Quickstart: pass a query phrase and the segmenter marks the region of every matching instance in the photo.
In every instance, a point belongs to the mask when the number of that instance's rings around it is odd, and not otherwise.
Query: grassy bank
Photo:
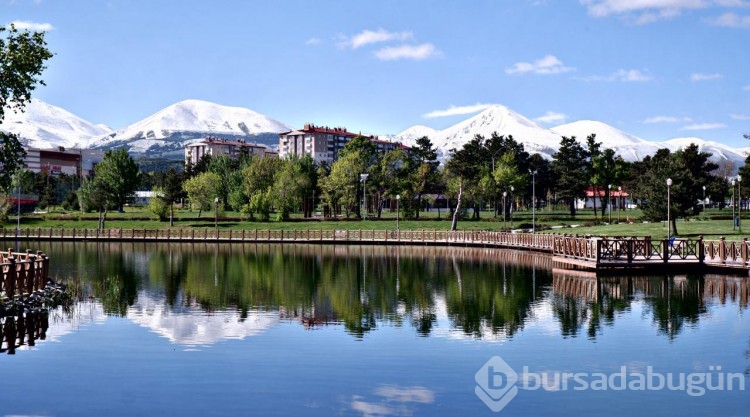
[[[285,222],[248,220],[247,217],[235,212],[225,212],[216,223],[213,212],[204,212],[177,210],[175,214],[175,223],[173,228],[190,229],[218,228],[224,230],[252,230],[257,229],[280,230],[382,230],[399,228],[403,230],[449,230],[450,218],[447,212],[421,212],[419,220],[396,218],[396,213],[383,211],[380,219],[369,217],[366,221],[353,218],[323,219],[306,219],[296,216]],[[665,222],[643,223],[639,210],[628,210],[612,213],[612,224],[609,223],[609,216],[594,216],[593,210],[580,210],[573,220],[567,211],[557,211],[544,209],[534,213],[537,231],[545,233],[561,233],[618,236],[649,236],[660,238],[668,235]],[[737,229],[732,231],[731,210],[709,210],[700,219],[678,220],[678,231],[680,236],[693,237],[700,235],[713,238],[725,236],[735,239],[742,236]],[[96,229],[98,224],[98,215],[94,213],[53,211],[46,213],[28,214],[21,217],[21,228],[41,229],[55,228]],[[112,229],[138,229],[161,230],[170,228],[169,222],[163,222],[143,208],[127,207],[124,213],[108,213],[105,227]],[[509,230],[511,226],[510,218],[503,222],[502,217],[490,211],[480,213],[480,220],[459,220],[459,230]],[[513,214],[512,228],[531,228],[532,211],[518,211]],[[15,217],[11,216],[10,222],[3,227],[16,229]],[[750,217],[746,222],[746,230],[750,231]]]

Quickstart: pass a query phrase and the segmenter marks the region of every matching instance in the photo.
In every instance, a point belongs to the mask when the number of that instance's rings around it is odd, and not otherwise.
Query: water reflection
[[[351,405],[351,409],[367,417],[374,416],[408,416],[414,414],[416,406],[420,404],[432,404],[435,400],[435,393],[427,388],[418,386],[412,387],[402,387],[395,385],[384,385],[377,388],[373,391],[374,399],[369,396],[356,395],[352,397]]]
[[[106,314],[127,317],[180,345],[210,344],[225,338],[243,338],[261,333],[281,321],[295,321],[310,329],[329,324],[342,325],[348,333],[359,339],[382,326],[409,326],[421,337],[440,335],[487,340],[507,340],[549,313],[564,338],[585,335],[593,340],[636,303],[642,304],[660,334],[672,339],[710,314],[707,303],[736,303],[740,309],[748,308],[748,279],[723,276],[659,276],[616,278],[598,278],[590,274],[552,269],[551,258],[530,252],[471,248],[398,247],[369,246],[150,244],[141,243],[67,244],[56,243],[45,249],[55,260],[55,271],[64,278],[80,279],[85,289],[101,303]]]
[[[46,333],[49,326],[48,313],[34,311],[33,312],[21,313],[16,316],[7,316],[0,319],[0,354],[5,353],[9,355],[15,354],[16,349],[25,347],[26,346],[31,347],[35,346],[37,340],[45,340],[47,336]]]

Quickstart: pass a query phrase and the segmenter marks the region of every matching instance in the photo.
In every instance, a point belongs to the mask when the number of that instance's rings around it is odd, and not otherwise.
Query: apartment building
[[[318,126],[311,124],[305,124],[303,128],[279,134],[279,157],[284,158],[294,155],[301,157],[309,154],[317,164],[321,162],[331,163],[337,160],[339,152],[344,148],[345,144],[357,136],[363,136],[377,145],[378,152],[392,150],[399,148],[410,149],[399,143],[379,140],[377,136],[367,136],[351,132],[344,127],[336,127]]]
[[[244,153],[264,157],[279,157],[278,153],[265,146],[261,145],[248,143],[243,140],[234,140],[210,137],[206,137],[204,140],[190,144],[185,147],[185,162],[194,165],[205,155],[226,155],[233,159],[237,158]]]

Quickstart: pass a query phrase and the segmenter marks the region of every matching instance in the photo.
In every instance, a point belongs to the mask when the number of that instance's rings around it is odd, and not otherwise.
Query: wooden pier
[[[34,292],[43,290],[47,285],[49,274],[49,259],[46,255],[39,251],[33,254],[29,251],[23,252],[14,252],[10,249],[6,252],[0,252],[0,300],[13,298],[30,294]]]
[[[519,249],[550,254],[556,267],[610,272],[635,269],[650,270],[693,270],[697,267],[718,270],[750,270],[750,250],[747,239],[740,241],[693,239],[671,239],[588,237],[548,234],[514,233],[486,231],[396,230],[223,230],[209,228],[199,229],[115,229],[99,230],[95,229],[27,228],[17,232],[13,229],[0,229],[0,240],[13,241],[117,242],[121,241],[136,242],[189,243],[285,243],[347,245],[385,245],[452,246]]]

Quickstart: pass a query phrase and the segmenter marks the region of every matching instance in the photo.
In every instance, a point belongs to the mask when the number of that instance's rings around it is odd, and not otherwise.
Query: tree
[[[38,84],[45,85],[44,81],[40,78],[41,74],[46,67],[45,62],[53,55],[46,47],[45,36],[44,32],[19,31],[12,23],[9,28],[0,27],[0,123],[2,123],[6,109],[10,109],[14,111],[23,111],[24,105],[31,101],[31,94]],[[0,131],[0,191],[8,193],[13,173],[24,166],[25,153],[19,139],[16,135]]]
[[[218,174],[211,172],[205,172],[185,181],[183,185],[183,189],[187,194],[192,208],[198,207],[199,212],[198,216],[199,218],[203,210],[210,210],[211,204],[218,195],[218,191],[221,183],[221,179]]]
[[[309,178],[303,175],[301,166],[294,160],[286,160],[281,170],[276,176],[272,189],[272,200],[278,213],[278,220],[288,220],[290,213],[299,207],[305,192],[310,186]]]
[[[169,206],[169,216],[170,226],[174,225],[173,221],[174,217],[174,203],[178,201],[186,195],[183,189],[183,173],[178,173],[174,168],[170,168],[163,177],[162,183],[159,188],[160,193],[158,197],[165,204]]]
[[[367,166],[360,150],[355,150],[347,152],[332,165],[330,174],[322,180],[321,187],[324,193],[323,196],[331,210],[335,212],[339,205],[344,205],[347,217],[348,217],[351,209],[358,207],[358,202],[360,175],[365,172]]]
[[[588,184],[586,168],[587,164],[587,153],[583,147],[577,142],[574,136],[570,138],[563,136],[560,145],[559,151],[553,154],[553,159],[551,166],[558,178],[557,187],[557,193],[559,198],[563,198],[568,200],[571,217],[575,218],[576,210],[576,200],[585,197],[585,191]]]
[[[438,179],[438,172],[439,162],[437,159],[437,150],[427,136],[423,136],[417,140],[410,154],[415,168],[412,173],[410,180],[412,186],[412,190],[417,196],[417,203],[416,217],[419,218],[419,210],[422,206],[423,193],[432,191],[434,193]]]
[[[102,161],[94,168],[94,176],[107,187],[112,200],[119,212],[123,212],[123,206],[139,187],[141,182],[141,175],[138,166],[123,147],[118,149],[106,151]]]
[[[642,200],[642,208],[644,215],[648,220],[659,221],[666,219],[667,215],[667,192],[669,192],[671,230],[678,236],[676,218],[699,214],[703,206],[697,202],[702,198],[702,186],[708,184],[714,184],[721,179],[715,177],[710,173],[718,168],[718,164],[709,161],[710,153],[700,152],[697,145],[692,144],[686,148],[673,153],[666,149],[661,149],[652,157],[644,158],[637,186],[637,191]],[[666,181],[669,177],[672,181],[672,185],[667,189]]]
[[[480,167],[476,161],[481,161],[484,148],[483,146],[483,137],[477,134],[473,139],[466,143],[461,150],[451,149],[452,156],[446,164],[445,170],[449,177],[452,177],[457,187],[457,204],[453,216],[450,230],[454,232],[457,228],[458,217],[461,207],[464,190],[469,181],[474,181],[478,178],[480,171]]]

